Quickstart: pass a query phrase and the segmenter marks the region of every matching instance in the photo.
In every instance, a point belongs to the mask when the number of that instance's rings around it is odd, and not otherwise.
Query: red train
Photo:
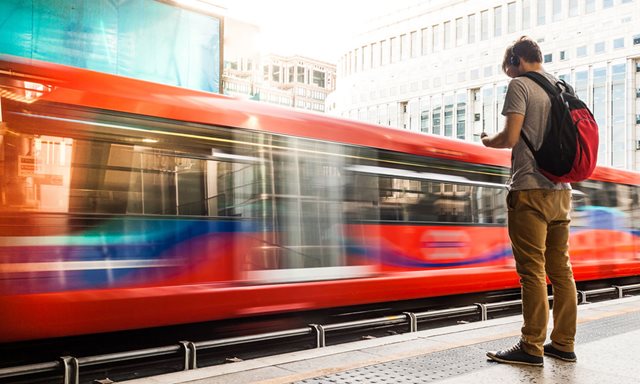
[[[510,152],[483,148],[476,144],[273,107],[263,104],[57,65],[4,57],[0,59],[0,316],[0,342],[36,339],[206,321],[219,319],[512,288],[518,286],[506,230],[505,185]],[[578,281],[640,275],[638,173],[598,167],[592,179],[575,185],[571,253]]]

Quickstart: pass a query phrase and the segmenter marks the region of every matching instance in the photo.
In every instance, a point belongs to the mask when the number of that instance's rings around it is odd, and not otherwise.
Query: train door
[[[343,209],[345,190],[344,169],[347,149],[337,144],[320,142],[288,137],[271,137],[265,135],[261,154],[262,166],[255,175],[260,190],[259,245],[248,256],[245,273],[248,281],[258,283],[271,283],[339,279],[371,275],[373,262],[353,259],[348,252],[349,240],[345,224],[345,213]]]

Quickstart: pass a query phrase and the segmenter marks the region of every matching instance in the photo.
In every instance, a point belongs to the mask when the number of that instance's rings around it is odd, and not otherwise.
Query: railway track
[[[146,330],[142,332],[100,335],[62,340],[0,346],[4,363],[0,370],[0,381],[13,384],[65,383],[63,384],[108,383],[243,360],[359,340],[450,325],[462,322],[480,321],[520,313],[520,302],[517,291],[487,293],[479,299],[477,295],[456,296],[455,301],[461,305],[447,308],[442,305],[443,298],[433,300],[427,305],[423,302],[412,302],[324,314],[314,313],[296,317],[277,316],[256,320],[239,320],[216,323],[214,328],[210,323],[189,327],[175,327],[169,332],[163,328],[164,337],[158,337],[158,330]],[[578,302],[612,299],[631,294],[640,294],[640,284],[609,284],[612,282],[597,282],[579,287]],[[325,322],[309,322],[324,318]],[[169,340],[199,340],[195,341],[173,341]]]

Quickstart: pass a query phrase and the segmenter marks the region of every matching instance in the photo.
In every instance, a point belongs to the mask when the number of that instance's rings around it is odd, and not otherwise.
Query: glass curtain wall
[[[612,122],[611,131],[611,146],[612,166],[621,168],[625,167],[626,160],[625,141],[626,143],[625,120],[625,105],[626,101],[625,92],[625,78],[626,66],[623,62],[623,64],[612,65],[611,104],[611,117]]]
[[[495,129],[494,116],[494,108],[493,89],[490,87],[482,89],[482,110],[483,116],[482,123],[483,131],[488,133],[492,133]]]
[[[433,126],[432,133],[436,135],[441,135],[441,117],[442,113],[441,108],[441,96],[433,96],[432,99],[432,122]]]
[[[453,118],[454,104],[453,106],[454,99],[453,95],[446,95],[444,98],[445,103],[444,114],[444,136],[449,137],[453,137]]]
[[[467,97],[466,93],[458,93],[456,96],[456,138],[464,140],[466,135],[466,97]]]
[[[430,114],[429,97],[425,97],[421,99],[420,129],[424,133],[431,133],[430,126]]]
[[[606,79],[607,69],[603,67],[604,68],[593,68],[593,87],[592,94],[593,106],[592,111],[593,113],[599,128],[599,137],[598,160],[598,164],[607,164],[606,156],[608,151],[607,138],[607,126],[606,111],[607,107],[606,98]]]

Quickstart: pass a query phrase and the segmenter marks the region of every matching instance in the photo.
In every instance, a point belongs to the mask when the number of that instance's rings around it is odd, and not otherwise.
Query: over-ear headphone
[[[519,66],[520,62],[520,58],[514,54],[514,47],[512,47],[511,50],[511,55],[509,58],[509,64],[513,66]]]

